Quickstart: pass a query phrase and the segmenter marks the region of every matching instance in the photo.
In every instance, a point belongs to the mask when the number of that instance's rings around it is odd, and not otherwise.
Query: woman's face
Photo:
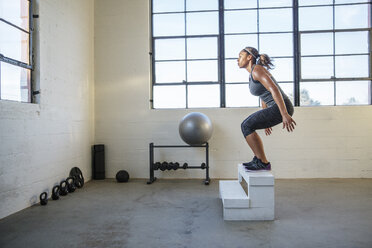
[[[249,55],[246,51],[242,50],[239,54],[238,60],[237,60],[239,68],[246,68],[249,62],[250,58],[248,58],[252,55]]]

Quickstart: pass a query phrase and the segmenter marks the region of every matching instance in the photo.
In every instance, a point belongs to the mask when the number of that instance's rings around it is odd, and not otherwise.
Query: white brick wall
[[[0,101],[0,218],[18,211],[39,201],[39,194],[48,189],[50,193],[54,184],[58,183],[68,176],[69,170],[76,165],[81,168],[88,181],[91,174],[91,154],[90,147],[94,141],[94,82],[94,48],[93,44],[94,20],[94,2],[90,0],[66,0],[62,1],[54,0],[43,0],[37,2],[40,18],[35,21],[39,24],[40,48],[40,85],[41,91],[40,104],[29,104],[5,101]]]
[[[149,110],[150,85],[149,32],[149,0],[63,0],[39,0],[40,28],[40,85],[42,93],[40,104],[24,104],[5,101],[0,102],[0,218],[22,209],[38,201],[39,194],[45,190],[50,190],[55,183],[66,177],[71,167],[79,166],[88,180],[91,175],[90,160],[91,156],[90,145],[103,142],[106,146],[106,175],[113,178],[119,169],[127,169],[132,178],[148,178],[148,148],[150,141],[159,144],[183,144],[178,134],[178,121],[188,112],[201,111],[208,115],[214,123],[214,133],[210,143],[210,173],[212,178],[236,178],[236,164],[251,159],[252,155],[240,132],[240,123],[244,118],[258,109],[254,108],[173,110]],[[278,126],[270,137],[263,137],[266,152],[273,165],[273,174],[278,178],[345,177],[372,177],[371,141],[372,137],[372,106],[367,106],[353,107],[334,107],[296,108],[294,117],[298,124],[297,130],[289,135]],[[203,150],[198,149],[156,150],[155,161],[176,161],[199,165],[204,158]],[[156,172],[156,176],[163,178],[203,178],[206,172],[199,170]]]

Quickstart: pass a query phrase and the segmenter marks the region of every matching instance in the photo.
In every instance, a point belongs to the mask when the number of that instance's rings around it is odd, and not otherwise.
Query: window
[[[254,1],[238,0],[152,0],[152,80],[153,90],[152,99],[154,108],[192,108],[215,107],[256,107],[260,104],[258,98],[250,94],[248,86],[249,75],[247,71],[237,68],[237,56],[243,47],[252,46],[258,49],[260,53],[267,53],[274,61],[275,68],[272,73],[283,90],[297,106],[328,105],[371,104],[371,58],[370,54],[371,34],[371,5],[369,1],[359,0],[259,0]]]
[[[153,70],[154,84],[153,91],[155,108],[182,108],[205,107],[220,107],[219,56],[219,25],[218,0],[206,0],[202,1],[194,0],[158,0],[153,2]]]
[[[361,105],[370,104],[371,88],[370,37],[371,27],[370,21],[371,11],[370,4],[359,1],[347,1],[343,0],[327,1],[309,1],[301,0],[299,3],[299,36],[300,52],[301,56],[300,61],[301,74],[300,83],[300,106],[317,105]],[[311,18],[316,15],[318,18]]]
[[[275,62],[276,68],[272,73],[287,95],[293,95],[293,34],[292,11],[292,0],[268,1],[240,1],[224,0],[224,11],[225,75],[225,99],[226,107],[247,107],[245,106],[257,107],[260,103],[258,97],[251,95],[249,91],[248,84],[249,77],[246,70],[238,68],[237,63],[237,57],[242,48],[249,46],[255,47],[261,52],[268,54]]]
[[[32,0],[0,0],[0,99],[5,100],[10,100],[24,102],[31,102],[31,92],[32,48],[32,31],[30,27],[32,26],[32,16],[31,12],[32,6]]]

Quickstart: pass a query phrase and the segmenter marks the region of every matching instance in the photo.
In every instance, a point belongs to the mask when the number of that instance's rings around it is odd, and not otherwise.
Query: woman
[[[241,127],[245,139],[255,155],[252,161],[248,163],[243,163],[247,170],[251,171],[264,170],[271,170],[271,165],[264,152],[263,144],[261,139],[255,130],[261,129],[265,129],[265,134],[270,135],[272,131],[272,127],[282,122],[283,122],[283,129],[286,128],[290,133],[294,130],[296,123],[292,118],[294,111],[293,105],[286,94],[282,90],[268,70],[270,70],[273,65],[268,55],[264,54],[259,54],[255,48],[251,47],[246,47],[240,52],[238,60],[238,66],[241,68],[245,68],[250,74],[249,86],[251,94],[259,97],[261,101],[263,109],[254,113],[242,122]]]

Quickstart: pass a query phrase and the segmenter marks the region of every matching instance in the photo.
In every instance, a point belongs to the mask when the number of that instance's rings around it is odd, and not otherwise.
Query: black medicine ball
[[[124,170],[121,170],[117,172],[116,176],[116,180],[119,182],[128,182],[129,178],[129,176],[128,172]]]

